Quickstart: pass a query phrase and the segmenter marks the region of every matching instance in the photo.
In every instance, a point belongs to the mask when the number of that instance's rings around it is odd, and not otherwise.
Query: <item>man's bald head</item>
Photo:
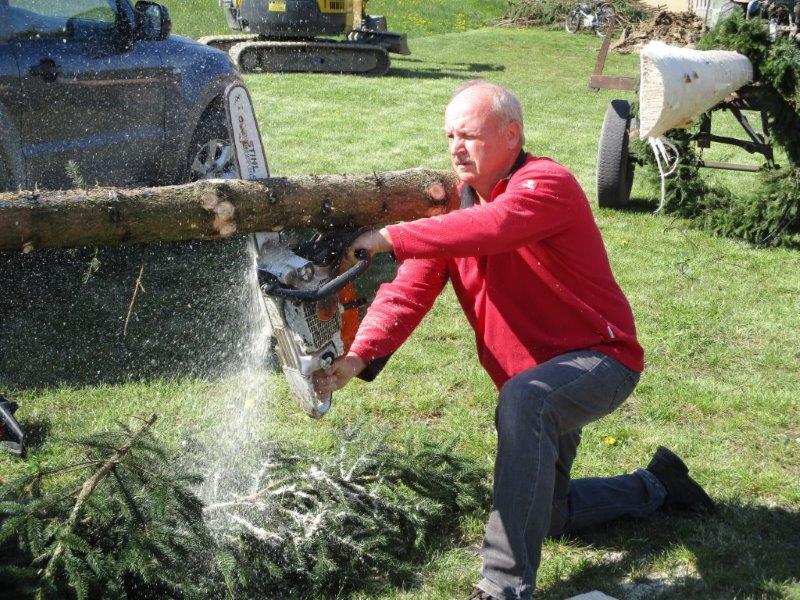
[[[468,100],[474,102],[484,103],[494,117],[498,118],[502,123],[518,123],[520,131],[520,150],[524,145],[525,141],[523,115],[521,103],[513,92],[502,86],[483,80],[470,80],[458,87],[452,95],[450,105],[460,96],[464,96],[459,100]]]

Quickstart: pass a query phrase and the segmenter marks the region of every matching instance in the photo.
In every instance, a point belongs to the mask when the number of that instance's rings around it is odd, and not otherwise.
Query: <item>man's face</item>
[[[479,193],[490,191],[494,184],[507,174],[519,150],[520,131],[517,123],[509,123],[494,115],[492,109],[491,96],[484,90],[467,90],[455,97],[445,111],[445,131],[448,141],[453,168],[461,180],[476,189]]]

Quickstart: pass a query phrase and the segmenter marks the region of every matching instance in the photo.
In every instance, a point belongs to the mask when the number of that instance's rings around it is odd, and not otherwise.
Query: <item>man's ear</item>
[[[512,121],[507,125],[506,132],[506,140],[509,147],[513,147],[515,148],[522,144],[520,142],[522,133],[520,124],[516,121]]]

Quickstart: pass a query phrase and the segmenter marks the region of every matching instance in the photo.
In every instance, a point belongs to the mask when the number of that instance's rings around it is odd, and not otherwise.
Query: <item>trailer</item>
[[[721,100],[699,114],[699,129],[690,136],[691,143],[698,151],[698,166],[706,168],[745,172],[756,172],[778,168],[774,159],[773,148],[767,128],[769,112],[759,99],[758,84],[748,84],[731,91]],[[597,157],[597,201],[601,208],[621,208],[629,202],[637,162],[630,151],[631,140],[639,139],[639,121],[631,112],[631,101],[624,99],[614,99],[607,109],[600,132]],[[631,92],[638,89],[638,78],[604,75],[603,71],[608,53],[613,30],[613,23],[604,39],[588,87],[593,91],[609,89]],[[703,151],[713,143],[738,147],[749,153],[762,156],[764,160],[761,165],[712,161],[703,159]],[[738,138],[712,133],[712,117],[721,111],[729,111],[743,131],[744,137]],[[759,128],[754,127],[744,112],[752,111],[758,114]]]

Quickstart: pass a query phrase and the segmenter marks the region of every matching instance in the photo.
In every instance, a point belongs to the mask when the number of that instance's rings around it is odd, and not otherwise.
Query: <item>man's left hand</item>
[[[337,358],[328,369],[315,371],[312,375],[312,380],[315,391],[320,398],[325,396],[344,387],[351,379],[359,374],[365,369],[366,365],[364,361],[357,355],[350,353],[347,355]]]

